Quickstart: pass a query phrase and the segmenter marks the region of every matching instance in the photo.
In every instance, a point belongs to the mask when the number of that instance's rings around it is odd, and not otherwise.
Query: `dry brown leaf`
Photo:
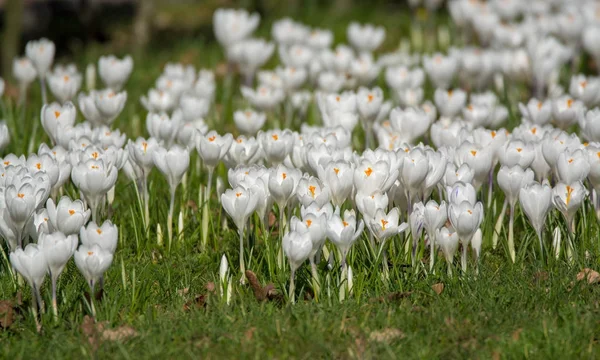
[[[266,297],[266,294],[263,287],[260,283],[256,275],[253,271],[247,269],[245,273],[249,283],[253,290],[255,297],[258,301],[264,301]]]
[[[394,328],[385,328],[379,331],[374,331],[370,333],[369,337],[369,341],[383,343],[389,343],[396,340],[399,340],[405,337],[405,334],[401,330]]]
[[[206,307],[206,296],[202,294],[198,294],[196,295],[195,295],[194,299],[187,302],[183,305],[183,309],[184,311],[188,311],[192,309],[193,306],[197,309],[198,309]]]
[[[205,289],[210,293],[214,293],[216,291],[216,287],[214,283],[215,282],[209,282],[205,285]]]
[[[588,268],[584,268],[582,271],[577,274],[577,280],[580,281],[584,279],[585,277],[587,280],[588,284],[594,284],[599,282],[600,280],[600,273],[592,269]]]
[[[187,295],[189,291],[189,287],[185,287],[187,288],[177,290],[178,295],[182,296]]]
[[[1,327],[5,329],[9,327],[13,324],[14,320],[14,312],[13,305],[12,301],[6,300],[2,300],[4,301],[0,301],[0,327]]]
[[[534,274],[533,279],[534,282],[541,282],[545,281],[549,279],[549,275],[548,272],[544,271],[539,271]]]
[[[277,218],[273,212],[270,212],[268,216],[268,221],[269,227],[273,227],[277,221]]]
[[[513,341],[518,341],[523,330],[522,328],[519,328],[512,333],[511,337]]]
[[[111,329],[106,329],[101,332],[101,337],[103,341],[124,341],[130,338],[134,337],[138,335],[137,331],[133,328],[127,325],[126,325]]]
[[[193,210],[193,212],[198,212],[198,207],[197,203],[193,200],[188,200],[186,204],[187,207]]]
[[[437,283],[431,286],[431,287],[436,294],[439,295],[444,291],[444,287],[445,287],[444,283]]]
[[[501,360],[501,355],[499,351],[498,350],[494,350],[496,351],[493,351],[492,356],[492,360]]]
[[[256,327],[252,327],[248,329],[247,329],[244,334],[244,339],[249,342],[252,341],[255,331],[256,333],[257,328]]]
[[[370,299],[370,302],[379,302],[394,301],[398,301],[408,297],[412,294],[412,290],[407,292],[397,292],[391,293],[385,296],[381,296],[373,298]]]

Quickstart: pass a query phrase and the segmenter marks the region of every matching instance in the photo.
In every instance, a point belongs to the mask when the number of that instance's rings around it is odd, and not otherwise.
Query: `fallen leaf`
[[[197,309],[198,309],[206,307],[206,296],[202,294],[197,294],[194,298],[194,299],[187,302],[183,305],[183,309],[184,311],[188,311],[192,309],[193,306]]]
[[[254,333],[255,333],[257,329],[256,327],[252,327],[248,329],[247,329],[244,334],[244,339],[249,342],[252,341]]]
[[[369,341],[383,343],[389,343],[395,340],[399,340],[405,337],[405,334],[401,330],[394,328],[386,328],[379,331],[374,331],[370,333],[369,337]]]
[[[393,301],[397,301],[402,299],[407,298],[412,294],[412,290],[407,292],[397,292],[391,293],[385,296],[381,296],[373,298],[370,299],[371,302],[380,302]]]
[[[549,275],[548,272],[544,271],[539,271],[534,274],[533,279],[534,282],[540,282],[545,281],[549,279]]]
[[[0,301],[0,327],[4,328],[5,329],[9,327],[13,324],[14,320],[14,315],[13,305],[12,301],[6,300],[2,300],[4,301]]]
[[[209,282],[205,285],[205,289],[210,293],[214,293],[216,289],[214,282]]]
[[[192,209],[194,213],[198,211],[198,207],[195,201],[193,200],[188,200],[186,204],[187,207]]]
[[[511,336],[513,340],[514,341],[518,341],[523,330],[521,327],[513,332]]]
[[[260,283],[256,275],[253,271],[247,269],[245,273],[249,283],[252,288],[254,292],[255,298],[259,301],[263,301],[266,299],[266,295],[265,291],[263,287]]]
[[[439,295],[444,291],[444,287],[445,287],[444,283],[437,283],[431,286],[431,287],[436,294]]]
[[[215,69],[215,73],[217,76],[218,77],[224,77],[228,72],[229,68],[227,63],[218,63]]]
[[[187,288],[177,290],[177,293],[181,296],[187,295],[189,291],[189,287],[185,287]]]
[[[600,280],[600,273],[592,269],[588,268],[584,268],[582,271],[577,274],[577,280],[580,281],[584,279],[585,277],[587,280],[588,284],[594,284],[599,282]]]
[[[127,325],[126,325],[111,329],[106,329],[102,331],[102,341],[124,341],[130,338],[134,337],[138,335],[137,331],[133,328]]]
[[[268,221],[269,227],[274,227],[272,226],[276,223],[277,219],[274,213],[272,212],[270,212],[268,217]]]
[[[492,356],[492,360],[501,360],[501,355],[499,351],[498,350],[494,350],[496,351],[493,351]]]
[[[246,276],[250,285],[253,290],[255,297],[259,302],[267,300],[271,301],[278,300],[276,301],[283,300],[283,295],[278,292],[272,282],[263,287],[259,280],[254,272],[250,270],[246,270]]]

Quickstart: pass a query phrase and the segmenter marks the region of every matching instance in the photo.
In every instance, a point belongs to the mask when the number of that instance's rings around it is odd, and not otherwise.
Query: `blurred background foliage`
[[[406,0],[372,0],[368,1],[350,0],[244,0],[240,1],[224,0],[0,0],[2,43],[2,76],[9,79],[13,57],[23,53],[24,46],[28,40],[46,37],[57,43],[57,62],[72,61],[78,56],[77,62],[89,60],[84,54],[92,56],[110,52],[117,54],[132,53],[136,59],[162,52],[171,52],[171,60],[199,65],[203,47],[216,46],[212,29],[212,13],[219,7],[245,8],[261,14],[261,27],[255,36],[270,37],[270,24],[281,17],[288,16],[314,26],[331,28],[334,32],[336,42],[344,40],[346,26],[352,20],[376,21],[386,26],[391,42],[384,44],[383,50],[395,48],[401,36],[409,32],[411,13]],[[178,53],[183,47],[187,48],[185,56]],[[172,55],[183,56],[178,59]]]

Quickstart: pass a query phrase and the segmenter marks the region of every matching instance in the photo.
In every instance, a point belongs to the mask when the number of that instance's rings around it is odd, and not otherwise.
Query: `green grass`
[[[160,223],[165,233],[169,196],[165,180],[155,169],[150,181],[152,227],[144,229],[134,187],[120,174],[112,221],[119,225],[120,239],[114,262],[105,277],[104,297],[96,302],[97,320],[102,326],[124,332],[124,326],[135,330],[134,337],[102,340],[102,331],[93,333],[95,326],[83,325],[88,314],[87,286],[71,260],[59,281],[59,320],[54,320],[49,307],[41,317],[43,332],[38,335],[30,309],[31,297],[26,286],[18,287],[8,275],[5,261],[0,264],[0,299],[9,301],[15,312],[14,323],[0,331],[0,358],[74,358],[78,357],[119,358],[427,358],[556,358],[599,358],[600,325],[599,286],[575,280],[582,267],[598,269],[600,251],[598,223],[590,203],[579,213],[575,263],[550,257],[542,264],[535,235],[524,216],[517,212],[515,227],[517,263],[510,264],[504,229],[497,249],[490,248],[495,216],[487,210],[483,226],[484,243],[477,277],[471,260],[469,274],[461,276],[457,265],[453,279],[446,275],[446,266],[439,255],[434,274],[427,274],[425,265],[413,269],[404,252],[404,236],[389,242],[390,278],[385,282],[381,276],[382,262],[371,254],[364,235],[352,249],[348,260],[354,272],[354,295],[340,304],[336,282],[340,274],[336,265],[330,271],[323,262],[319,269],[323,292],[318,302],[311,299],[310,271],[307,264],[297,272],[297,305],[287,304],[288,267],[274,267],[276,251],[265,252],[265,235],[258,231],[250,231],[254,249],[246,248],[247,267],[255,272],[264,286],[271,281],[282,298],[259,303],[250,287],[237,285],[238,241],[232,222],[227,231],[221,227],[225,216],[213,194],[208,248],[203,251],[200,245],[201,204],[188,204],[189,199],[196,201],[200,185],[206,183],[206,171],[195,169],[197,155],[193,155],[186,189],[178,188],[176,214],[183,209],[186,228],[171,247],[157,244],[156,224]],[[134,72],[128,84],[129,102],[114,126],[134,138],[145,133],[143,122],[145,114],[137,100],[152,84],[165,62],[187,59],[198,67],[213,67],[223,60],[221,52],[208,37],[197,40],[186,39],[166,48],[150,49],[145,57],[137,58]],[[408,36],[408,13],[398,11],[361,12],[360,8],[345,13],[323,12],[302,13],[300,18],[310,23],[333,26],[338,41],[343,39],[346,24],[353,18],[382,23],[388,28],[387,50],[392,49],[399,36]],[[32,102],[24,115],[8,101],[4,116],[22,138],[15,137],[7,152],[28,153],[29,142],[25,134],[34,134],[35,146],[47,139],[38,123],[40,103],[37,85],[31,89]],[[234,289],[230,306],[206,287],[210,283],[218,283],[219,262],[223,253],[228,256]],[[224,98],[221,87],[216,97],[222,105],[217,112],[223,120],[217,131],[235,131],[228,115],[244,103],[237,92],[233,98]],[[75,59],[81,68],[100,54],[115,50],[93,46]],[[555,212],[548,220],[549,229],[559,225],[565,231],[563,219]],[[50,304],[49,280],[41,291],[46,305]],[[500,210],[503,194],[495,190],[496,212]],[[276,226],[267,241],[278,248]],[[438,295],[431,286],[443,282],[444,290]],[[263,24],[258,33],[267,36],[270,27]],[[77,191],[70,184],[65,190],[73,198]],[[226,180],[226,170],[220,166],[217,175]],[[546,246],[550,246],[551,230],[545,232]],[[510,128],[518,121],[516,113],[509,120]]]

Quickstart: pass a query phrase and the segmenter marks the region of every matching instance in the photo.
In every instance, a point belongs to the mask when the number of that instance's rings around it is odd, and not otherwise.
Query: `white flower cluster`
[[[169,62],[151,89],[139,101],[148,112],[145,124],[148,137],[129,138],[114,127],[127,102],[127,92],[123,88],[134,68],[132,58],[100,57],[97,69],[106,89],[95,90],[95,67],[86,70],[87,93],[80,92],[83,77],[73,65],[53,66],[55,44],[45,39],[28,43],[25,58],[14,59],[13,70],[21,89],[21,104],[25,104],[28,86],[39,77],[44,99],[40,120],[51,145],[41,144],[37,153],[27,157],[10,154],[0,160],[0,234],[9,245],[11,263],[38,294],[46,272],[52,277],[56,312],[56,279],[72,255],[93,291],[112,262],[119,237],[117,227],[108,220],[98,226],[115,199],[115,187],[120,169],[135,185],[144,208],[143,227],[150,228],[148,181],[154,166],[164,175],[171,194],[167,222],[169,246],[172,242],[176,190],[187,183],[187,172],[195,149],[208,174],[203,198],[202,243],[206,250],[213,178],[217,168],[225,165],[230,189],[222,190],[221,178],[216,180],[220,203],[239,231],[241,281],[245,281],[245,234],[254,213],[261,228],[269,234],[271,212],[277,209],[279,242],[268,251],[281,250],[277,265],[282,266],[285,253],[291,268],[290,299],[294,299],[294,272],[309,259],[317,297],[319,286],[317,262],[336,246],[341,256],[340,300],[352,293],[352,269],[347,258],[353,244],[364,240],[383,267],[383,276],[388,276],[387,244],[405,240],[407,254],[415,267],[420,265],[419,249],[429,248],[429,272],[434,271],[438,248],[443,253],[450,275],[460,247],[462,272],[468,271],[470,247],[477,270],[484,238],[481,227],[484,217],[499,214],[491,241],[496,248],[506,212],[510,208],[507,241],[511,261],[516,261],[514,234],[515,209],[519,205],[538,236],[541,256],[548,252],[544,239],[546,217],[555,208],[564,216],[569,232],[564,250],[558,228],[552,242],[552,256],[575,258],[575,216],[589,195],[600,218],[600,78],[572,71],[568,85],[562,88],[559,75],[567,64],[576,68],[585,50],[600,68],[600,22],[597,2],[499,0],[486,2],[457,0],[448,3],[452,18],[465,39],[478,38],[478,44],[423,56],[402,50],[377,55],[387,36],[383,26],[353,23],[347,27],[347,44],[334,45],[332,31],[309,27],[288,18],[273,23],[271,41],[251,37],[261,19],[243,10],[216,10],[213,19],[214,31],[229,64],[223,87],[232,86],[236,68],[243,77],[239,91],[245,102],[228,120],[215,104],[217,81],[212,71]],[[80,191],[80,201],[58,196],[69,181]],[[493,196],[496,185],[505,194],[503,209],[497,214]],[[9,128],[0,124],[0,149],[9,145]],[[223,257],[220,275],[222,283],[230,283],[228,261]],[[271,70],[261,70],[276,53],[280,63]],[[236,130],[224,134],[222,124],[231,120]],[[45,93],[46,81],[56,101],[48,104]],[[441,1],[424,0],[426,8],[437,9]],[[503,128],[510,116],[517,123],[510,132]],[[531,89],[530,98],[515,92],[514,88]],[[231,287],[223,285],[220,293],[230,299]],[[179,213],[179,232],[184,228],[183,213]],[[509,101],[517,97],[519,115]],[[364,132],[365,151],[357,135]],[[77,107],[85,121],[77,123]]]

